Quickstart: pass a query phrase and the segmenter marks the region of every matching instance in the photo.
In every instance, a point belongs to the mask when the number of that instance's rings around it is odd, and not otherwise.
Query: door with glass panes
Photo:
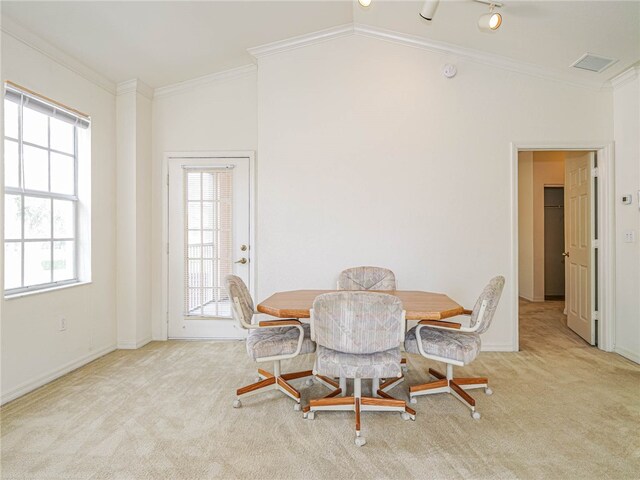
[[[249,158],[173,158],[169,160],[168,279],[168,338],[240,338],[242,334],[232,319],[230,300],[224,287],[224,277],[232,273],[240,276],[250,287],[250,191],[249,187],[250,167]]]

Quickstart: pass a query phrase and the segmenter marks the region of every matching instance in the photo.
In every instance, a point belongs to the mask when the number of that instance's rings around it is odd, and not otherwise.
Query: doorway
[[[167,162],[168,201],[167,214],[167,338],[186,339],[239,338],[243,335],[232,320],[231,305],[224,284],[224,277],[229,274],[239,275],[251,288],[251,196],[250,159],[234,157],[170,157]]]
[[[519,291],[518,296],[528,302],[553,302],[539,307],[549,309],[561,309],[566,317],[566,326],[591,345],[597,345],[597,286],[596,279],[597,237],[597,207],[595,199],[598,185],[597,166],[597,154],[593,151],[529,151],[523,150],[518,153],[518,183]]]
[[[544,186],[544,301],[554,300],[565,301],[565,224],[564,201],[564,186]]]

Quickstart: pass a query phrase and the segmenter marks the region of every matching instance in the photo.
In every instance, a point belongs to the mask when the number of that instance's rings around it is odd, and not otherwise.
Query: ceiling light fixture
[[[439,0],[426,0],[421,11],[420,12],[420,16],[424,19],[430,21],[432,20],[435,13],[439,4]]]
[[[371,0],[358,0],[359,4],[364,7],[368,7],[371,3]]]
[[[493,32],[497,30],[501,26],[502,22],[502,16],[498,13],[493,11],[495,10],[493,9],[502,7],[502,4],[500,3],[489,2],[481,0],[476,0],[477,2],[488,4],[490,8],[488,13],[481,15],[478,21],[478,26],[481,31],[486,32]]]

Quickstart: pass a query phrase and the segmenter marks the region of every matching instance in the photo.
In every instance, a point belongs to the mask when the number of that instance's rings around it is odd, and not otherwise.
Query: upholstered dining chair
[[[303,324],[297,319],[284,319],[261,321],[253,324],[254,305],[246,285],[240,277],[233,275],[228,275],[225,279],[226,288],[231,302],[233,315],[240,328],[248,330],[246,345],[248,356],[257,362],[274,362],[273,373],[258,368],[258,377],[254,383],[236,390],[236,399],[233,404],[234,408],[241,408],[241,398],[251,395],[271,390],[278,390],[291,398],[295,401],[294,410],[300,410],[300,392],[288,383],[290,380],[313,376],[312,370],[282,374],[281,369],[281,361],[303,354],[313,353],[316,347],[314,342],[310,340],[310,326]],[[312,379],[308,378],[306,384],[311,385]]]
[[[369,292],[337,292],[320,295],[315,299],[311,313],[311,337],[317,344],[314,374],[353,380],[353,396],[343,397],[345,384],[341,381],[341,386],[323,398],[312,400],[304,410],[304,418],[313,419],[316,411],[331,410],[355,411],[356,434],[355,445],[362,446],[367,442],[361,435],[361,411],[391,411],[400,412],[404,420],[415,419],[415,411],[408,407],[405,401],[392,398],[381,388],[373,391],[371,397],[362,396],[361,379],[366,378],[401,377],[400,346],[404,338],[405,324],[405,313],[400,299],[388,294]]]
[[[342,290],[361,291],[365,290],[386,291],[392,291],[398,289],[394,272],[386,268],[371,266],[361,266],[346,269],[341,272],[338,278],[337,289]],[[401,358],[402,370],[407,371],[407,365],[406,358]],[[403,379],[399,379],[396,383],[400,383]],[[374,379],[374,383],[380,380]]]
[[[344,270],[340,273],[337,284],[337,290],[375,290],[379,291],[396,290],[396,281],[394,273],[390,270],[382,267],[362,266],[360,267],[355,267]]]
[[[484,388],[487,395],[493,394],[486,377],[471,378],[469,377],[453,377],[453,366],[464,366],[472,362],[480,351],[481,343],[480,334],[484,333],[490,326],[502,292],[505,280],[501,275],[492,279],[482,292],[472,311],[465,310],[465,314],[470,316],[469,326],[447,321],[439,321],[421,320],[418,325],[407,332],[404,343],[405,351],[421,355],[426,358],[446,363],[446,375],[429,368],[429,374],[437,380],[423,384],[410,386],[410,403],[416,403],[416,396],[443,393],[449,393],[468,406],[474,419],[479,419],[482,415],[475,409],[475,400],[465,390]]]

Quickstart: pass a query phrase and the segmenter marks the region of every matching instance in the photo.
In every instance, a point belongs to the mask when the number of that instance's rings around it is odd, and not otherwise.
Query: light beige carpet
[[[406,422],[394,413],[363,413],[363,434],[369,442],[361,449],[354,445],[354,415],[342,412],[318,413],[314,421],[305,421],[290,400],[274,391],[245,399],[242,409],[231,408],[235,388],[253,381],[255,365],[248,360],[242,342],[155,342],[137,351],[117,351],[1,408],[1,443],[2,479],[163,479],[250,478],[260,479],[367,478],[555,478],[640,478],[640,367],[624,358],[590,347],[565,327],[560,302],[541,304],[522,303],[521,353],[483,353],[464,373],[470,375],[488,374],[495,393],[489,397],[474,391],[483,419],[474,421],[465,407],[448,395],[419,398],[416,422]],[[390,393],[406,398],[407,384],[425,382],[429,362],[410,355],[408,380]],[[288,371],[310,368],[313,360],[309,357],[285,363]],[[303,400],[327,393],[319,384],[303,390]]]

